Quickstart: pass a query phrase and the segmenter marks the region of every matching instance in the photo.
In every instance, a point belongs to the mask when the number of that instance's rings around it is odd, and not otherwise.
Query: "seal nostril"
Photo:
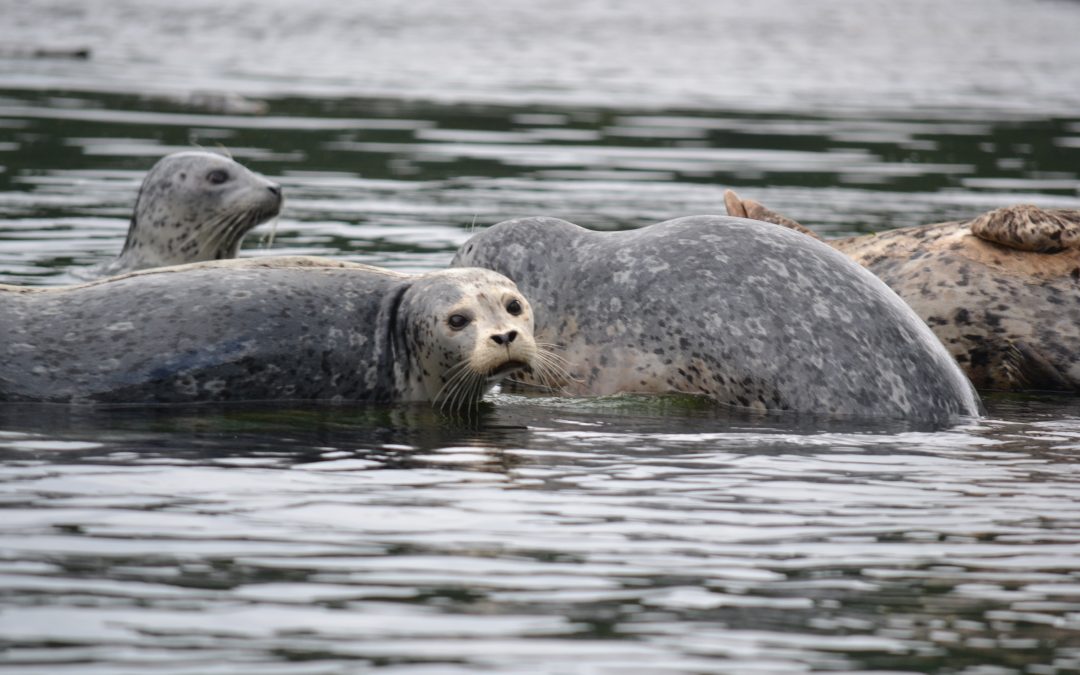
[[[506,334],[506,343],[510,343],[514,341],[517,335],[517,331],[511,331]]]
[[[267,186],[267,188],[270,192],[276,196],[281,196],[281,187],[276,184],[272,184]]]

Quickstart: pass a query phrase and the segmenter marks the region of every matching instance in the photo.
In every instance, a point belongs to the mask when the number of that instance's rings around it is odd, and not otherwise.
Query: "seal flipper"
[[[1011,342],[1001,357],[1001,371],[1009,381],[1004,389],[1038,391],[1078,392],[1077,383],[1073,382],[1040,353],[1024,341]]]
[[[734,191],[727,189],[724,193],[725,207],[729,216],[745,218],[776,224],[802,233],[820,240],[820,236],[810,229],[787,217],[770,210],[754,200],[740,198]]]
[[[1032,205],[1014,205],[985,213],[970,222],[969,227],[974,235],[984,240],[1022,251],[1046,253],[1055,253],[1072,248],[1080,248],[1080,210],[1059,209],[1045,210]]]

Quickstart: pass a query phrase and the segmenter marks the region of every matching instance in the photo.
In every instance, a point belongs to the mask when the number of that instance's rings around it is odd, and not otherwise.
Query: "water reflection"
[[[270,672],[293,659],[312,659],[324,673],[347,664],[402,669],[421,664],[527,673],[538,658],[548,673],[581,666],[695,673],[721,664],[737,671],[785,672],[795,667],[931,671],[943,664],[984,663],[1005,652],[1017,667],[1054,661],[1067,671],[1078,656],[1063,647],[1076,630],[1079,512],[1075,498],[1080,421],[1059,411],[1027,422],[988,420],[938,432],[778,428],[775,419],[722,416],[686,400],[609,399],[583,404],[503,395],[472,424],[438,421],[425,408],[381,407],[92,410],[54,407],[42,415],[10,410],[1,439],[5,603],[0,622],[9,645],[0,666],[13,672],[85,672],[78,663],[108,662],[112,671],[194,672],[213,660],[236,672]],[[1010,399],[990,405],[1013,416],[1030,402]]]

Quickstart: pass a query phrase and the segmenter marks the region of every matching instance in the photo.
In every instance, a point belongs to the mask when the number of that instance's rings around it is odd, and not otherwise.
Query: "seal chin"
[[[495,384],[510,374],[524,370],[531,370],[531,365],[523,361],[514,360],[510,360],[489,370],[486,376],[489,384]]]

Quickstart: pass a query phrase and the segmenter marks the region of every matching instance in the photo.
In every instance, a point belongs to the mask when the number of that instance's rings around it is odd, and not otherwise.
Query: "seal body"
[[[223,261],[152,270],[71,287],[43,288],[0,287],[0,401],[152,403],[291,399],[375,401],[433,401],[462,408],[475,404],[488,388],[509,372],[530,367],[536,357],[530,305],[510,281],[489,270],[450,270],[410,276],[361,265],[333,263],[303,257]]]
[[[476,235],[458,250],[454,265],[488,267],[513,279],[534,304],[538,341],[560,344],[572,378],[564,384],[569,393],[583,395],[673,392],[703,394],[731,406],[848,416],[882,416],[937,421],[978,414],[981,408],[971,386],[941,344],[911,310],[878,279],[831,248],[808,237],[771,224],[719,216],[693,216],[625,232],[594,232],[555,218],[527,218],[500,223]]]
[[[974,219],[903,228],[870,235],[828,240],[828,243],[877,275],[908,303],[942,341],[978,389],[1080,392],[1080,211],[1042,209],[1028,205],[1019,205],[990,211]],[[751,217],[787,225],[794,222],[750,200],[740,200],[731,192],[727,209]]]
[[[121,274],[134,270],[235,257],[245,234],[254,227],[279,214],[283,201],[281,187],[227,157],[204,151],[188,151],[171,154],[159,160],[145,176],[139,191],[123,249],[115,260],[87,271],[80,276],[87,278]]]

